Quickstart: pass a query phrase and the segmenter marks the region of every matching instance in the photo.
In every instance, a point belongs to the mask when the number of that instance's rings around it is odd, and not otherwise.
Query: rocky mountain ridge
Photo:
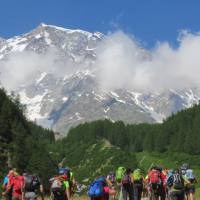
[[[32,73],[28,80],[20,84],[14,91],[20,95],[22,103],[27,106],[27,117],[46,127],[51,128],[65,135],[70,128],[86,121],[91,121],[99,119],[108,118],[114,121],[122,120],[127,123],[139,123],[146,122],[151,123],[160,122],[168,116],[181,110],[190,107],[199,101],[200,97],[200,90],[197,88],[187,88],[184,90],[168,90],[157,93],[149,92],[143,93],[132,90],[107,90],[101,87],[97,81],[95,63],[97,57],[96,50],[99,44],[104,41],[104,35],[98,32],[94,33],[90,33],[86,31],[78,30],[72,30],[45,24],[40,24],[37,28],[30,32],[25,34],[8,39],[0,39],[0,62],[7,62],[13,53],[33,52],[38,55],[45,56],[50,51],[54,58],[53,63],[55,66],[53,71],[47,68],[40,67]],[[66,66],[66,71],[59,73],[59,65]]]

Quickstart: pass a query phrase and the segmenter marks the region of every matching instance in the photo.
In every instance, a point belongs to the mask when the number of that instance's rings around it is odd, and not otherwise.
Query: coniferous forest
[[[117,146],[124,150],[133,152],[150,151],[148,152],[156,151],[161,153],[164,152],[169,151],[189,153],[189,154],[196,155],[200,153],[200,105],[195,105],[194,107],[180,112],[170,117],[161,124],[150,124],[126,125],[121,121],[113,123],[109,120],[97,121],[80,125],[74,129],[72,129],[69,133],[67,140],[72,140],[76,141],[81,140],[85,142],[90,141],[94,141],[99,138],[104,138],[110,141],[112,144]]]
[[[7,173],[9,167],[15,167],[20,173],[26,170],[37,174],[42,177],[46,185],[48,180],[53,173],[57,172],[55,167],[48,157],[49,153],[47,147],[50,144],[54,142],[54,134],[52,131],[46,130],[38,126],[31,122],[27,121],[23,113],[25,108],[21,105],[17,97],[12,94],[8,97],[3,89],[0,89],[0,152],[1,150],[0,159],[0,165],[1,177]]]

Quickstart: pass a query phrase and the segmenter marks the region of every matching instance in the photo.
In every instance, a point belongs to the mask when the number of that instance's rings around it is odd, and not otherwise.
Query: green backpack
[[[118,167],[116,171],[116,180],[117,182],[121,182],[121,181],[124,176],[126,169],[125,167]]]
[[[135,171],[134,169],[133,176],[134,181],[140,181],[142,178],[141,170],[140,169],[136,169]]]

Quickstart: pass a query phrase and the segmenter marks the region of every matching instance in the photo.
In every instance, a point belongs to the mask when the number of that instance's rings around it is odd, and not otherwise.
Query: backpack
[[[51,189],[60,188],[62,188],[63,183],[59,180],[59,177],[56,177],[52,179],[51,182]]]
[[[122,179],[122,183],[123,185],[127,185],[131,184],[131,177],[127,174],[125,174]]]
[[[116,177],[115,178],[115,173],[114,172],[110,172],[107,177],[108,179],[111,183],[115,183]]]
[[[177,173],[173,175],[173,183],[174,189],[179,190],[183,189],[184,187],[184,181],[182,177],[179,173]]]
[[[25,177],[24,175],[25,187],[25,191],[32,192],[33,192],[37,189],[38,189],[40,185],[40,181],[39,180],[36,176],[30,175],[26,175]]]
[[[185,173],[186,178],[190,181],[193,181],[195,178],[194,174],[192,169],[188,169],[187,171],[186,169],[186,175]]]
[[[59,178],[60,177],[53,177],[55,178],[51,179],[52,184],[51,185],[51,191],[55,197],[56,196],[59,197],[59,196],[63,196],[65,194],[65,190],[63,186],[63,184]]]
[[[167,185],[168,187],[172,187],[173,185],[173,174],[169,174],[167,178]]]
[[[21,194],[22,193],[22,189],[24,184],[24,180],[23,176],[15,176],[17,177],[13,177],[12,180],[12,187],[13,185],[12,189],[14,193],[15,192]]]
[[[125,173],[126,169],[123,167],[118,167],[118,169],[116,171],[116,180],[117,182],[121,182],[122,179]]]
[[[185,175],[187,170],[188,170],[189,166],[187,163],[185,163],[181,166],[180,171],[181,169],[181,174],[184,175]]]
[[[151,185],[152,184],[161,184],[162,180],[161,182],[160,172],[158,170],[154,169],[150,172],[149,177]]]
[[[133,176],[134,182],[137,182],[142,180],[141,170],[140,169],[136,169],[135,171],[134,169]]]
[[[107,183],[105,183],[106,181],[104,177],[101,177],[97,179],[89,186],[88,195],[88,196],[92,198],[96,197],[100,197],[104,195],[104,185]]]

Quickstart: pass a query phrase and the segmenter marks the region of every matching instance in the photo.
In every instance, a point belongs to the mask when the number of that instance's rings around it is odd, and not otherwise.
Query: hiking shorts
[[[193,185],[189,185],[191,186],[186,186],[185,191],[186,194],[190,194],[190,193],[194,194],[195,192],[195,186]]]
[[[184,200],[184,196],[185,198],[184,194],[184,190],[180,190],[178,191],[174,191],[170,192],[170,196],[171,200]]]
[[[22,197],[18,196],[12,196],[12,200],[22,200]]]
[[[157,195],[161,195],[159,194],[162,193],[162,186],[163,185],[159,184],[153,183],[155,184],[151,184],[151,192],[153,192],[157,194]]]
[[[25,200],[36,200],[37,198],[37,196],[35,192],[25,192]]]
[[[5,199],[8,200],[12,200],[12,192],[10,192],[6,194]]]
[[[67,200],[67,195],[66,197],[65,191],[60,188],[52,188],[52,191],[51,191],[53,195],[53,200]]]

